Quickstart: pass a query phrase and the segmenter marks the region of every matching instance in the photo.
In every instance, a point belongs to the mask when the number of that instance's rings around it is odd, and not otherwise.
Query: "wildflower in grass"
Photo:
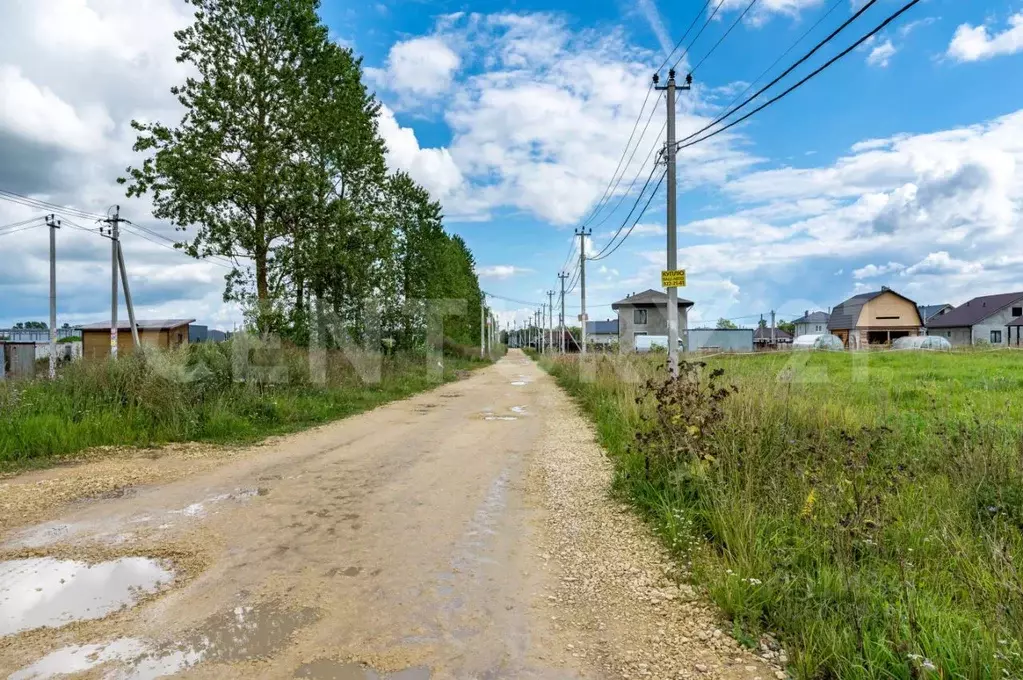
[[[812,515],[816,500],[816,494],[815,489],[811,489],[804,502],[800,515],[804,519],[809,519]]]

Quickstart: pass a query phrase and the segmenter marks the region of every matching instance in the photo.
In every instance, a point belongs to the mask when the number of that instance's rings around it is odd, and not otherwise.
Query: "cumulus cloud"
[[[413,99],[438,97],[450,89],[455,74],[461,64],[460,56],[440,37],[431,35],[419,37],[397,43],[390,48],[385,69],[367,69],[367,74],[381,86]]]
[[[890,39],[886,39],[881,43],[872,47],[866,59],[867,65],[876,66],[883,68],[887,67],[892,56],[897,52],[897,48],[895,47]]]
[[[990,33],[987,27],[983,25],[974,26],[964,23],[958,27],[947,50],[947,56],[961,62],[970,62],[988,59],[998,56],[1014,54],[1023,50],[1023,13],[1017,13],[1009,18],[1008,27],[1001,32]]]
[[[512,265],[494,265],[492,266],[486,266],[478,268],[477,272],[480,278],[502,280],[507,279],[520,274],[531,272],[533,270]]]
[[[875,278],[902,271],[906,266],[895,262],[890,262],[885,265],[880,265],[869,264],[861,268],[855,269],[852,273],[853,278],[857,280]]]
[[[463,183],[463,177],[447,148],[421,148],[413,128],[400,126],[393,113],[387,106],[381,106],[378,129],[387,147],[386,159],[389,167],[393,170],[404,170],[415,180],[429,190],[435,199],[443,200],[454,192]]]

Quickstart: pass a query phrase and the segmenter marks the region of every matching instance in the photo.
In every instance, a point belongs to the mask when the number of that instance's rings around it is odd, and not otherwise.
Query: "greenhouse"
[[[817,350],[832,351],[844,351],[844,345],[841,339],[834,335],[830,334],[811,334],[797,337],[793,342],[793,349]]]
[[[921,350],[944,351],[950,351],[952,347],[948,340],[939,336],[910,336],[896,339],[892,345],[892,349],[897,350]]]

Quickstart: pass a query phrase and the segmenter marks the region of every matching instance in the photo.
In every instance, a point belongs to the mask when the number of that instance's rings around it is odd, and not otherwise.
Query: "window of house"
[[[998,330],[991,330],[990,333],[990,342],[993,344],[1002,344],[1002,331]]]
[[[950,338],[951,338],[951,331],[947,331],[946,334],[947,337]]]
[[[644,325],[647,323],[647,309],[634,309],[634,323]]]
[[[1018,317],[1023,316],[1023,307],[1013,307],[1012,310],[1012,316],[1014,317]]]

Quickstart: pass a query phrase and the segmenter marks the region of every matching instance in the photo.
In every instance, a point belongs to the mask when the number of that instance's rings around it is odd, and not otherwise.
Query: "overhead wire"
[[[686,31],[675,45],[673,49],[656,70],[656,72],[660,72],[669,61],[688,36],[700,18],[706,11],[712,0],[706,0],[705,4],[693,19]],[[685,56],[685,51],[676,64]]]
[[[680,150],[704,141],[724,132],[746,120],[794,91],[847,55],[885,28],[903,14],[922,0],[911,0],[899,10],[887,18],[872,30],[799,81],[784,91],[748,113],[725,126],[696,139],[683,144],[679,142],[675,149]]]
[[[27,207],[31,207],[57,213],[71,215],[86,219],[103,219],[101,215],[74,208],[69,207],[34,198],[8,190],[0,189],[0,199],[19,204]]]
[[[621,240],[610,250],[604,254],[598,257],[591,258],[592,261],[598,261],[609,257],[625,242],[649,207],[653,199],[656,195],[668,171],[665,171],[661,176],[646,202],[646,203]]]
[[[868,0],[867,3],[816,45],[812,49],[786,69],[769,83],[738,105],[733,107],[699,130],[678,141],[678,144],[682,144],[705,132],[742,109],[805,62],[824,46],[836,37],[846,28],[879,0]]]
[[[696,65],[689,70],[690,75],[695,74],[696,70],[708,59],[749,12],[758,0],[751,0],[744,11],[738,16],[710,50]]]
[[[685,55],[689,53],[704,31],[714,18],[726,0],[719,0],[713,11],[706,20],[686,49],[673,64],[672,69],[675,70],[681,62]]]

